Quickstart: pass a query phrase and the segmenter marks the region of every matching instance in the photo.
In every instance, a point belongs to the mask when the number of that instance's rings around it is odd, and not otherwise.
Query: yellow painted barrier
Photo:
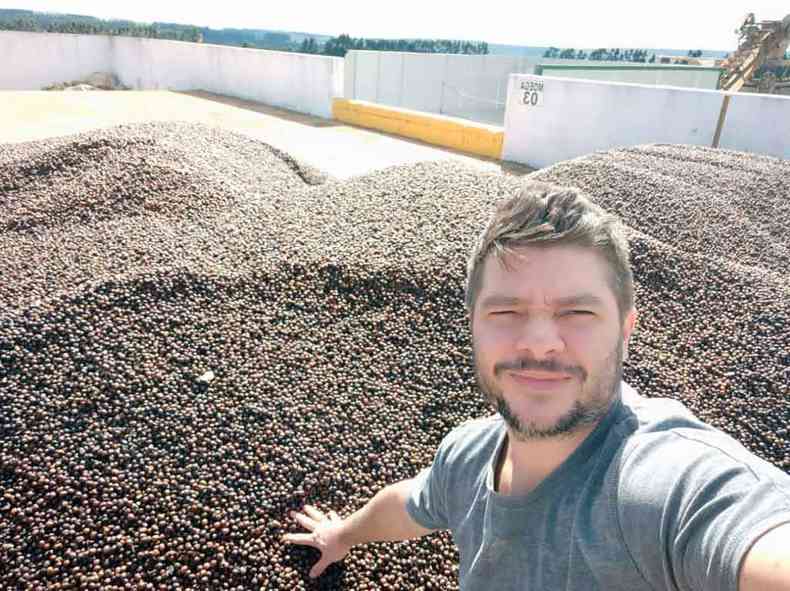
[[[364,101],[336,98],[333,102],[333,119],[346,123],[415,139],[468,153],[501,160],[504,130],[500,127],[449,117],[376,104]]]

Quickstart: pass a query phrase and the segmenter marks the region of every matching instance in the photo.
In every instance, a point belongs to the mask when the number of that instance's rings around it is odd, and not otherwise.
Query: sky
[[[135,0],[131,2],[115,2],[111,0],[0,0],[0,7],[86,15],[102,18],[119,18],[145,22],[172,22],[217,28],[249,28],[293,31],[336,36],[344,32],[354,37],[385,38],[445,38],[484,41],[497,44],[586,48],[602,47],[696,49],[731,51],[738,45],[735,30],[748,12],[753,12],[758,20],[780,20],[790,12],[790,3],[782,0],[659,0],[648,2],[633,0],[564,1],[488,0],[472,3],[444,0],[351,1],[303,0],[223,0],[219,3],[176,0]]]

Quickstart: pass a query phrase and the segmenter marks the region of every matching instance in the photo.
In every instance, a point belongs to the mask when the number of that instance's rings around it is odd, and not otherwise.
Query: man
[[[677,401],[643,398],[621,381],[623,361],[636,319],[627,242],[617,221],[575,190],[534,183],[498,207],[470,256],[466,295],[479,386],[499,412],[496,416],[467,422],[452,431],[441,444],[432,465],[413,478],[386,487],[346,520],[310,507],[292,517],[309,532],[284,535],[285,542],[315,546],[323,555],[309,573],[313,578],[359,543],[413,539],[439,529],[450,529],[460,552],[459,576],[461,589],[604,590],[790,590],[790,476],[755,456],[730,437],[702,423]]]

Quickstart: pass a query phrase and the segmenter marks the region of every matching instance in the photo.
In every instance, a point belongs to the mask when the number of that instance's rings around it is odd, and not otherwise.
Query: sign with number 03
[[[542,81],[531,81],[522,81],[520,85],[521,99],[522,104],[529,107],[543,106],[543,94],[544,86]]]
[[[538,91],[523,91],[522,104],[529,106],[542,106],[543,102],[543,93]]]

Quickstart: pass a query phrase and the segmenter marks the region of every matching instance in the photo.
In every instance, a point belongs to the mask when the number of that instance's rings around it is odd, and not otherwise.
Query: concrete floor
[[[179,121],[200,122],[239,132],[266,142],[339,179],[347,178],[394,165],[430,160],[460,160],[483,169],[521,176],[533,171],[525,166],[472,156],[406,139],[272,107],[258,103],[198,91],[182,92],[161,91],[71,92],[35,91],[2,91],[0,95],[0,143],[29,141],[70,134],[127,123],[150,121]]]

